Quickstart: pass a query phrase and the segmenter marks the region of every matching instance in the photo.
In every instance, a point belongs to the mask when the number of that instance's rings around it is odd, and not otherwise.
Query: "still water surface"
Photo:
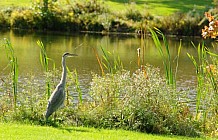
[[[72,70],[77,69],[79,75],[79,79],[82,86],[88,85],[91,80],[91,73],[93,72],[99,74],[101,73],[93,48],[95,48],[101,57],[102,54],[101,49],[102,46],[105,50],[107,50],[114,54],[119,56],[124,66],[124,68],[133,72],[138,68],[137,63],[137,48],[141,48],[141,52],[145,52],[141,57],[141,62],[147,63],[155,66],[156,67],[160,67],[163,71],[163,64],[160,56],[157,49],[155,47],[151,38],[147,37],[145,40],[141,40],[140,38],[133,35],[114,35],[84,34],[85,33],[77,34],[51,33],[39,33],[33,32],[29,33],[25,32],[20,33],[11,31],[1,32],[0,35],[1,42],[0,53],[0,58],[1,62],[0,67],[0,76],[3,76],[7,74],[9,70],[7,69],[8,61],[3,47],[2,46],[4,37],[10,40],[15,50],[15,54],[18,58],[19,70],[19,74],[25,77],[27,73],[33,74],[37,77],[41,76],[43,71],[40,64],[39,55],[40,50],[36,43],[38,39],[43,42],[47,53],[48,57],[55,61],[56,68],[61,69],[61,57],[64,52],[70,52],[78,54],[80,56],[76,57],[67,59],[67,66]],[[191,87],[195,86],[195,71],[192,63],[188,57],[187,53],[191,54],[195,56],[197,55],[196,51],[191,43],[192,40],[197,45],[200,41],[200,39],[192,38],[185,38],[174,37],[167,39],[170,47],[170,51],[172,55],[172,61],[174,61],[177,55],[177,51],[180,44],[180,39],[182,44],[182,48],[179,60],[179,64],[177,78],[177,83],[179,87]],[[52,65],[50,62],[50,68]]]

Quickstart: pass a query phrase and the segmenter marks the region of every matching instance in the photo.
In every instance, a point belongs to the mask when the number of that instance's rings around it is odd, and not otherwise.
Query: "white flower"
[[[212,21],[209,23],[209,26],[213,26],[215,23],[216,22]]]
[[[204,37],[208,36],[207,35],[207,32],[203,32],[202,35]]]
[[[215,30],[214,29],[213,26],[209,26],[208,30],[211,31]]]

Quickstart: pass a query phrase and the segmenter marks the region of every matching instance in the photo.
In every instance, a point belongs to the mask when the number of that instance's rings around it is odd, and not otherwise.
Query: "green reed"
[[[218,97],[217,92],[217,85],[218,73],[217,69],[218,55],[214,53],[213,53],[203,44],[201,46],[199,43],[198,47],[193,46],[197,49],[198,55],[197,59],[188,53],[187,54],[189,58],[190,58],[194,65],[196,70],[197,81],[197,85],[196,106],[196,111],[195,120],[202,119],[203,123],[202,127],[204,131],[211,130],[216,130],[218,125],[214,125],[218,123],[217,114],[218,116],[217,111],[218,106],[217,101]]]
[[[209,67],[208,76],[210,80],[211,86],[212,84],[213,89],[216,94],[218,93],[216,78],[217,74],[213,72],[217,71],[216,70],[216,68],[214,69]],[[218,59],[218,55],[212,52],[208,51],[207,52],[212,59],[212,63],[215,64],[212,66],[216,66],[217,64]]]
[[[109,73],[114,73],[118,71],[123,69],[123,65],[121,61],[119,56],[115,56],[117,55],[110,53],[112,52],[106,51],[102,46],[101,49],[103,54],[102,56],[104,61],[102,61],[103,66],[107,69]],[[113,56],[113,60],[111,62],[110,57]]]
[[[180,39],[180,44],[177,52],[176,65],[175,74],[175,78],[176,80],[178,69],[179,63],[179,59],[181,51],[182,45],[182,41]]]
[[[48,73],[49,71],[49,60],[50,60],[47,55],[44,45],[41,41],[37,41],[37,43],[40,48],[40,62],[45,72]],[[47,98],[49,98],[51,93],[51,82],[49,78],[46,78],[46,90]]]
[[[196,105],[196,118],[199,113],[201,102],[201,100],[203,92],[204,88],[203,90],[205,83],[205,78],[204,80],[205,75],[204,68],[206,68],[206,62],[207,58],[205,57],[207,57],[205,47],[203,43],[201,47],[200,43],[197,48],[198,56],[198,60],[195,59],[194,56],[193,56],[188,53],[187,54],[189,58],[190,58],[194,65],[196,70],[197,82],[197,88]],[[192,45],[196,48],[194,44]]]
[[[106,51],[101,45],[101,50],[103,54],[102,55],[102,61],[100,58],[95,48],[93,48],[93,50],[96,56],[96,58],[100,67],[102,74],[103,76],[105,73],[105,72],[103,68],[103,67],[107,69],[106,70],[110,73],[114,73],[118,71],[123,69],[123,65],[121,61],[120,57],[114,54],[109,51]],[[111,58],[111,57],[113,57],[112,61]]]
[[[48,72],[48,64],[49,62],[48,61],[49,57],[48,59],[47,55],[44,45],[41,41],[37,41],[37,43],[40,48],[40,62],[45,71]]]
[[[82,103],[83,102],[82,95],[82,91],[80,87],[80,83],[78,79],[78,73],[76,69],[72,72],[71,73],[69,69],[67,66],[67,70],[69,74],[68,77],[69,75],[70,79],[74,80],[75,86],[76,86],[76,90],[78,93],[78,99],[79,103]],[[70,96],[68,94],[67,97],[69,99],[68,97]]]
[[[101,61],[99,56],[95,48],[93,46],[93,50],[97,60],[100,68],[101,70],[102,75],[106,75],[105,74],[102,64],[102,61]]]
[[[9,61],[10,69],[10,71],[12,75],[12,80],[13,94],[13,98],[14,110],[16,107],[17,98],[18,86],[18,63],[16,55],[15,57],[14,49],[12,45],[8,39],[5,39],[4,46],[6,51],[7,57]]]
[[[173,69],[171,59],[171,55],[169,50],[169,46],[165,36],[164,35],[159,29],[155,28],[156,31],[155,31],[151,29],[150,30],[152,37],[153,40],[157,49],[158,49],[159,53],[161,56],[164,66],[165,74],[167,82],[167,84],[171,85],[175,87],[176,85],[176,78],[175,80],[176,73],[174,76],[173,71]],[[159,39],[158,35],[160,35],[162,38],[164,44],[162,45]],[[178,58],[179,56],[181,48],[181,43],[178,51]],[[163,46],[164,45],[165,50],[166,48],[166,54],[164,51]],[[178,59],[177,60],[177,67],[178,65]]]

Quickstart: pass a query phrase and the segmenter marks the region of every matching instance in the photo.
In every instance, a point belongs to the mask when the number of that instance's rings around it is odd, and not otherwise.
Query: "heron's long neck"
[[[65,84],[66,82],[66,77],[67,73],[66,64],[65,59],[66,61],[66,57],[63,57],[62,60],[62,73],[61,82],[59,83]]]

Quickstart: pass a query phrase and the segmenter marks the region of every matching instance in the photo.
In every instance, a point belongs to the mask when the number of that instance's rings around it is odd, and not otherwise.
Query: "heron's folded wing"
[[[56,103],[55,104],[62,101],[64,98],[64,88],[61,83],[60,85],[58,85],[52,94],[49,100],[50,103],[52,104]]]

